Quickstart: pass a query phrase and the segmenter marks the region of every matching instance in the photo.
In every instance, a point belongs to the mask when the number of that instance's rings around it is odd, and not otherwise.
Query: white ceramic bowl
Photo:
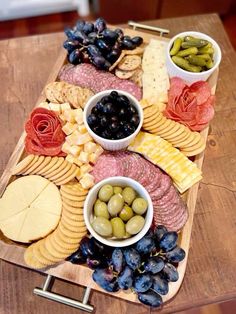
[[[137,99],[130,94],[126,92],[119,90],[114,90],[118,92],[118,93],[126,96],[134,106],[137,109],[140,120],[140,122],[137,128],[134,133],[127,137],[119,140],[111,140],[103,138],[94,133],[89,126],[87,122],[87,118],[89,114],[90,114],[92,109],[101,98],[110,94],[112,90],[107,90],[96,94],[92,97],[89,100],[86,105],[84,109],[84,123],[89,133],[94,140],[101,145],[104,149],[113,151],[118,150],[120,150],[126,148],[134,139],[139,132],[142,126],[143,122],[143,111],[141,106]]]
[[[123,247],[131,245],[135,243],[139,240],[146,234],[150,227],[152,223],[153,217],[153,207],[151,199],[146,189],[140,184],[136,181],[130,178],[119,176],[115,177],[111,177],[103,180],[96,184],[89,192],[87,196],[85,201],[83,210],[85,223],[88,229],[92,236],[102,243],[109,246],[118,247]],[[97,194],[101,187],[106,184],[110,184],[113,186],[119,186],[123,187],[128,186],[132,187],[135,190],[139,196],[144,198],[148,203],[148,207],[145,218],[145,223],[143,229],[137,234],[129,238],[120,240],[112,239],[108,239],[99,235],[100,234],[96,233],[91,224],[93,220],[93,206],[97,198]]]
[[[172,77],[176,76],[182,78],[185,82],[190,84],[200,80],[206,81],[209,77],[216,69],[219,65],[221,61],[221,50],[219,46],[214,39],[213,39],[209,36],[203,33],[191,31],[186,31],[188,32],[183,32],[178,34],[171,39],[167,46],[167,50],[166,63],[169,76]],[[214,49],[214,53],[213,57],[214,61],[214,66],[210,69],[206,71],[197,73],[184,70],[177,66],[172,60],[169,53],[174,42],[177,37],[184,37],[186,36],[192,36],[198,38],[204,39],[212,43]]]

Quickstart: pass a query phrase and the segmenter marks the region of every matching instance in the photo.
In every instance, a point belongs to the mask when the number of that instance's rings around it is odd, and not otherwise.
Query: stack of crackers
[[[91,90],[63,82],[53,82],[48,84],[45,88],[45,93],[46,97],[50,102],[55,103],[69,103],[72,107],[77,108],[84,108],[85,105],[90,97],[94,95],[94,94]]]
[[[82,239],[87,233],[87,231],[83,216],[83,206],[88,190],[83,189],[79,183],[75,181],[72,181],[66,185],[62,185],[60,191],[62,199],[62,213],[61,218],[57,227],[53,232],[46,237],[31,245],[26,250],[24,256],[25,261],[28,266],[38,269],[46,267],[62,261],[78,249]]]
[[[122,50],[122,52],[120,56],[114,64],[110,67],[109,71],[111,71],[115,69],[115,74],[118,78],[123,79],[128,79],[132,81],[138,85],[138,86],[142,87],[142,67],[141,69],[142,60],[141,58],[144,51],[144,48],[140,47],[135,48],[137,49],[131,50]]]
[[[185,126],[179,123],[165,117],[159,109],[159,105],[148,105],[148,102],[143,102],[144,120],[142,128],[146,131],[150,133],[158,135],[169,142],[175,147],[179,148],[182,153],[187,156],[194,156],[204,151],[205,147],[205,143],[202,137],[199,132],[193,132]]]

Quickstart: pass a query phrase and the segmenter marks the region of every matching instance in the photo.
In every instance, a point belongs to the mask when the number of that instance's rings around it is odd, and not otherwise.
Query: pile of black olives
[[[66,259],[75,264],[81,264],[85,263],[94,270],[92,277],[95,282],[106,291],[113,292],[120,290],[126,290],[131,288],[137,295],[139,301],[146,305],[153,307],[160,307],[163,303],[161,295],[166,295],[169,291],[169,283],[177,281],[179,277],[177,269],[178,263],[182,261],[185,257],[185,251],[177,245],[178,235],[176,232],[170,232],[163,226],[159,225],[153,230],[150,229],[147,234],[134,245],[122,248],[115,248],[106,246],[99,242],[94,238],[87,238],[82,239],[79,250]]]
[[[122,30],[118,28],[114,30],[107,28],[106,23],[103,18],[99,18],[93,23],[79,20],[74,28],[66,28],[65,33],[68,39],[64,42],[63,46],[68,52],[68,61],[73,64],[86,63],[91,63],[99,69],[108,70],[113,63],[118,59],[123,49],[134,49],[142,43],[143,39],[139,36],[132,38],[124,35]]]
[[[88,125],[94,133],[106,139],[114,140],[118,140],[127,137],[135,132],[139,124],[140,120],[137,110],[135,107],[125,95],[120,94],[116,91],[112,91],[108,96],[104,96],[92,109],[90,114],[87,118]]]

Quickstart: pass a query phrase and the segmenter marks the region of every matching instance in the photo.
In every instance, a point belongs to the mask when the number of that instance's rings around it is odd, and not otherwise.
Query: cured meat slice
[[[126,152],[119,152],[105,153],[101,155],[95,165],[92,173],[95,178],[95,182],[98,182],[110,176],[126,176],[134,179],[143,185],[149,193],[153,203],[154,213],[154,224],[164,224],[171,230],[178,231],[182,228],[186,221],[188,216],[186,206],[182,200],[176,189],[173,185],[170,177],[163,172],[157,167],[136,153]]]
[[[87,88],[91,89],[95,93],[105,90],[112,89],[117,89],[125,91],[131,94],[139,100],[141,99],[142,93],[140,87],[131,81],[120,79],[111,73],[109,72],[98,70],[92,65],[83,63],[78,65],[74,66],[70,64],[66,64],[61,70],[59,74],[60,80],[76,85]]]
[[[186,85],[182,79],[174,76],[171,80],[168,103],[164,112],[164,115],[169,118],[181,123],[185,125],[194,131],[200,131],[204,129],[209,122],[214,116],[214,109],[215,97],[211,94],[211,90],[208,82],[203,81],[199,81],[194,83],[190,86]]]
[[[62,145],[65,140],[65,135],[62,129],[61,121],[57,116],[55,112],[49,110],[44,108],[35,108],[32,112],[28,120],[25,125],[26,136],[25,143],[25,147],[27,152],[31,154],[50,156],[66,156],[61,150]]]

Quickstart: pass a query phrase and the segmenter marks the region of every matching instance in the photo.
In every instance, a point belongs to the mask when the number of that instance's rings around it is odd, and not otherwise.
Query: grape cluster
[[[93,238],[84,238],[81,243],[79,250],[66,259],[76,264],[86,263],[90,268],[95,269],[92,276],[94,281],[105,290],[109,292],[115,292],[120,289],[125,290],[131,288],[137,295],[140,302],[153,307],[159,307],[163,304],[161,295],[166,295],[169,290],[168,283],[177,281],[179,277],[177,269],[177,264],[185,258],[185,251],[177,245],[178,235],[176,232],[168,232],[166,228],[160,225],[156,227],[154,231],[150,229],[146,235],[134,245],[123,248],[114,248],[103,245]]]
[[[101,70],[108,70],[113,63],[118,59],[123,49],[134,49],[142,43],[143,39],[139,36],[132,38],[124,35],[122,30],[118,28],[114,30],[107,28],[106,23],[103,18],[99,18],[93,23],[79,20],[74,28],[66,28],[64,31],[67,37],[67,39],[63,45],[68,52],[68,61],[73,64],[86,63],[91,63]]]

